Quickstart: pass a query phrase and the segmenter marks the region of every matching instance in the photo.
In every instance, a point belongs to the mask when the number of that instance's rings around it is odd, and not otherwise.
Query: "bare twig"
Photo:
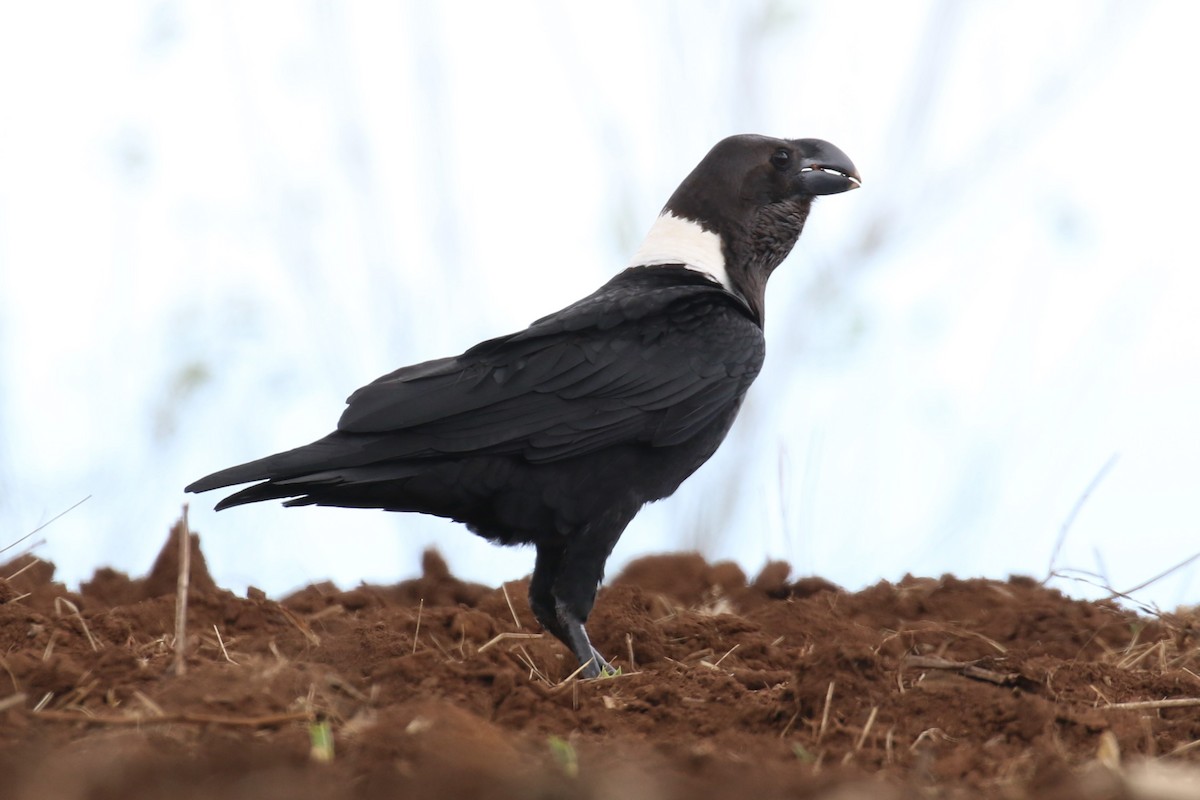
[[[1052,552],[1047,576],[1043,581],[1043,586],[1055,576],[1057,560],[1071,527],[1086,501],[1119,459],[1120,454],[1114,451],[1094,476],[1077,499],[1071,510],[1060,528],[1059,534]]]
[[[904,663],[906,667],[912,667],[918,669],[936,669],[955,670],[966,677],[996,684],[1010,686],[1016,684],[1020,677],[1019,673],[1002,673],[977,666],[975,661],[962,662],[949,660],[934,656],[908,655],[905,659]]]
[[[1192,563],[1200,558],[1200,551],[1148,580],[1124,592],[1119,592],[1109,589],[1113,592],[1109,599],[1113,599],[1117,597],[1127,597],[1133,593],[1145,588],[1166,577],[1178,570]]]
[[[1183,698],[1115,703],[1098,707],[1102,709],[1136,710],[1187,707],[1193,707],[1200,706],[1200,696],[1191,698]]]

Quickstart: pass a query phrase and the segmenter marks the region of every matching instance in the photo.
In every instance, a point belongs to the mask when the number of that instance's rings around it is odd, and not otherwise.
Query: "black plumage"
[[[821,140],[734,136],[717,144],[674,193],[631,266],[592,294],[517,333],[486,341],[460,355],[401,368],[354,392],[335,432],[309,445],[217,472],[186,487],[191,493],[258,481],[222,500],[216,508],[287,497],[286,505],[322,505],[422,512],[459,520],[474,532],[500,544],[533,543],[537,552],[529,598],[537,619],[574,652],[589,677],[611,668],[591,645],[584,629],[608,556],[628,523],[645,503],[668,496],[714,452],[727,433],[764,359],[763,306],[766,281],[799,237],[814,196],[845,191],[860,185],[854,166],[840,150]]]

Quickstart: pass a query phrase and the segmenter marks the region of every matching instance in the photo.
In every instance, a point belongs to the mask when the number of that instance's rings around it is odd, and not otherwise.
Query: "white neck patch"
[[[721,239],[718,234],[705,230],[695,221],[676,216],[668,211],[660,215],[629,263],[630,267],[675,264],[681,264],[690,269],[701,273],[736,294],[732,283],[726,270]]]

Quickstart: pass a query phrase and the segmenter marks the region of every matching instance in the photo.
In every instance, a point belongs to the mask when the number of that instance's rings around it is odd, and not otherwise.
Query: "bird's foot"
[[[581,666],[577,674],[587,679],[617,675],[619,671],[611,665],[591,644],[583,624],[576,618],[564,612],[560,605],[558,616],[565,636],[560,636],[576,656]]]
[[[580,676],[586,679],[590,679],[606,677],[614,677],[620,674],[621,670],[613,666],[596,650],[592,647],[592,656],[582,668],[580,672]]]

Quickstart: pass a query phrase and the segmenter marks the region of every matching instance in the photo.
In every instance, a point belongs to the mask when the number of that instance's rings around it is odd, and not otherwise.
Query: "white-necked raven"
[[[216,472],[186,487],[191,493],[257,481],[218,503],[217,508],[286,497],[286,505],[321,505],[421,512],[459,520],[474,532],[499,544],[534,544],[537,554],[528,598],[539,622],[571,649],[590,678],[612,669],[590,643],[585,627],[608,557],[626,526],[644,504],[667,496],[712,455],[725,437],[764,359],[763,315],[766,280],[796,244],[815,196],[843,192],[861,185],[854,164],[837,147],[818,139],[788,140],[741,134],[720,141],[675,191],[627,268],[592,294],[514,334],[486,341],[459,355],[401,368],[352,393],[335,432],[309,445]]]

